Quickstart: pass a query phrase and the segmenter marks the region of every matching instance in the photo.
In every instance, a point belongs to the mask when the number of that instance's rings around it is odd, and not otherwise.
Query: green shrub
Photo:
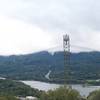
[[[65,87],[60,87],[54,90],[50,90],[47,92],[42,93],[41,98],[40,96],[40,100],[81,100],[81,97],[77,91],[72,89],[72,88],[67,87],[63,86]]]
[[[100,100],[100,90],[96,90],[96,91],[91,92],[87,98],[87,100]]]
[[[8,95],[3,95],[5,96],[0,96],[0,100],[20,100],[16,98],[16,97]]]

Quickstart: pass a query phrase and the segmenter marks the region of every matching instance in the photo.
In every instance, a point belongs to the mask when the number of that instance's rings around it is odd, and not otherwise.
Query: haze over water
[[[53,84],[44,82],[36,81],[21,81],[27,85],[32,86],[30,87],[35,88],[41,90],[47,91],[51,89],[53,90],[54,89],[58,88],[58,87],[63,85],[58,84]],[[100,89],[100,86],[88,86],[82,87],[84,86],[80,84],[78,85],[71,85],[73,89],[75,89],[80,92],[81,95],[84,96],[88,96],[90,92],[94,91],[95,90]]]

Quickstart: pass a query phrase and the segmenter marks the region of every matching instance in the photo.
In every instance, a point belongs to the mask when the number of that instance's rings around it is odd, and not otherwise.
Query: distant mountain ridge
[[[50,69],[51,71],[51,72],[50,76],[51,80],[56,81],[63,80],[64,76],[64,56],[63,58],[64,53],[60,51],[61,52],[55,52],[53,55],[46,51],[42,51],[40,52],[31,54],[23,55],[1,56],[0,57],[0,76],[3,77],[12,79],[27,80],[33,80],[48,81],[45,77],[45,76]],[[100,77],[100,52],[83,52],[79,53],[70,53],[70,66],[68,66],[69,72],[70,70],[69,76],[70,74],[70,79],[75,80],[95,79],[99,79]]]

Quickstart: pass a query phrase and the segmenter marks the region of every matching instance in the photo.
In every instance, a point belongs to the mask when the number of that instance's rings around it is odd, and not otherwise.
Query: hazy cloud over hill
[[[100,6],[100,1],[98,0],[1,0],[0,3],[0,12],[1,16],[5,16],[9,18],[7,19],[18,21],[20,22],[16,24],[15,27],[18,27],[21,22],[22,32],[20,29],[19,33],[22,34],[21,37],[22,41],[23,39],[25,40],[23,32],[24,30],[24,26],[23,28],[24,22],[29,27],[30,24],[32,26],[30,27],[37,27],[37,30],[34,34],[34,28],[33,29],[32,33],[31,33],[29,38],[32,37],[36,39],[37,37],[38,40],[39,35],[46,33],[45,34],[40,41],[42,41],[46,38],[48,39],[42,43],[43,44],[39,45],[40,43],[34,42],[33,40],[29,42],[34,46],[29,45],[24,47],[22,46],[21,45],[21,49],[19,45],[20,43],[16,44],[18,45],[17,48],[16,47],[16,46],[13,48],[17,49],[18,47],[20,50],[15,52],[9,51],[13,53],[19,53],[26,52],[24,53],[32,52],[36,47],[35,51],[38,50],[39,50],[54,46],[55,45],[61,45],[62,43],[62,35],[66,33],[67,33],[70,35],[71,39],[71,43],[74,44],[83,46],[93,48],[100,50],[100,27],[100,10],[99,12]],[[29,29],[25,28],[26,31],[25,34],[28,34]],[[32,44],[37,44],[41,48],[37,48],[37,47]],[[8,47],[9,48],[13,47],[14,44],[13,45]],[[38,31],[38,27],[42,32]],[[5,33],[7,34],[11,33],[9,32],[11,31],[7,32]],[[1,38],[2,36],[2,32],[0,32]],[[37,32],[39,33],[38,34],[38,36],[36,37]],[[44,45],[42,45],[46,43],[48,44]],[[15,32],[14,30],[15,34],[18,34]],[[23,45],[24,44],[20,41],[22,44]],[[23,26],[22,24],[23,22]],[[1,44],[0,46],[1,48]]]

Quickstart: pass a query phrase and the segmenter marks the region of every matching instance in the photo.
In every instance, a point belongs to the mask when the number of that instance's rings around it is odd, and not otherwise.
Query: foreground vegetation
[[[4,95],[7,99],[9,97],[10,98],[12,96],[22,96],[23,97],[32,95],[31,96],[39,97],[41,93],[42,92],[36,89],[31,88],[31,87],[24,84],[20,82],[18,82],[11,80],[0,80],[0,98],[3,98]]]
[[[42,93],[41,98],[40,96],[40,100],[81,100],[81,96],[79,94],[76,90],[71,90],[73,89],[65,87],[61,87],[55,90],[54,91],[50,90],[47,92]]]
[[[20,100],[15,97],[11,95],[0,95],[0,100]]]
[[[53,90],[49,90],[48,92],[43,92],[41,95],[39,100],[100,100],[100,90],[92,91],[94,92],[90,93],[88,97],[84,97],[80,96],[79,92],[78,92],[70,87],[61,87],[57,89],[56,88],[53,92]]]
[[[58,88],[54,90],[50,90],[46,92],[37,90],[38,89],[33,89],[30,87],[26,85],[25,85],[22,83],[10,80],[0,80],[0,100],[20,100],[16,97],[20,97],[33,96],[38,98],[38,100],[100,100],[100,90],[92,91],[94,92],[90,93],[88,97],[82,97],[77,90],[75,90],[70,87],[63,86]]]
[[[93,91],[92,94],[91,92],[87,98],[87,100],[100,100],[100,90],[95,90],[97,91]]]

